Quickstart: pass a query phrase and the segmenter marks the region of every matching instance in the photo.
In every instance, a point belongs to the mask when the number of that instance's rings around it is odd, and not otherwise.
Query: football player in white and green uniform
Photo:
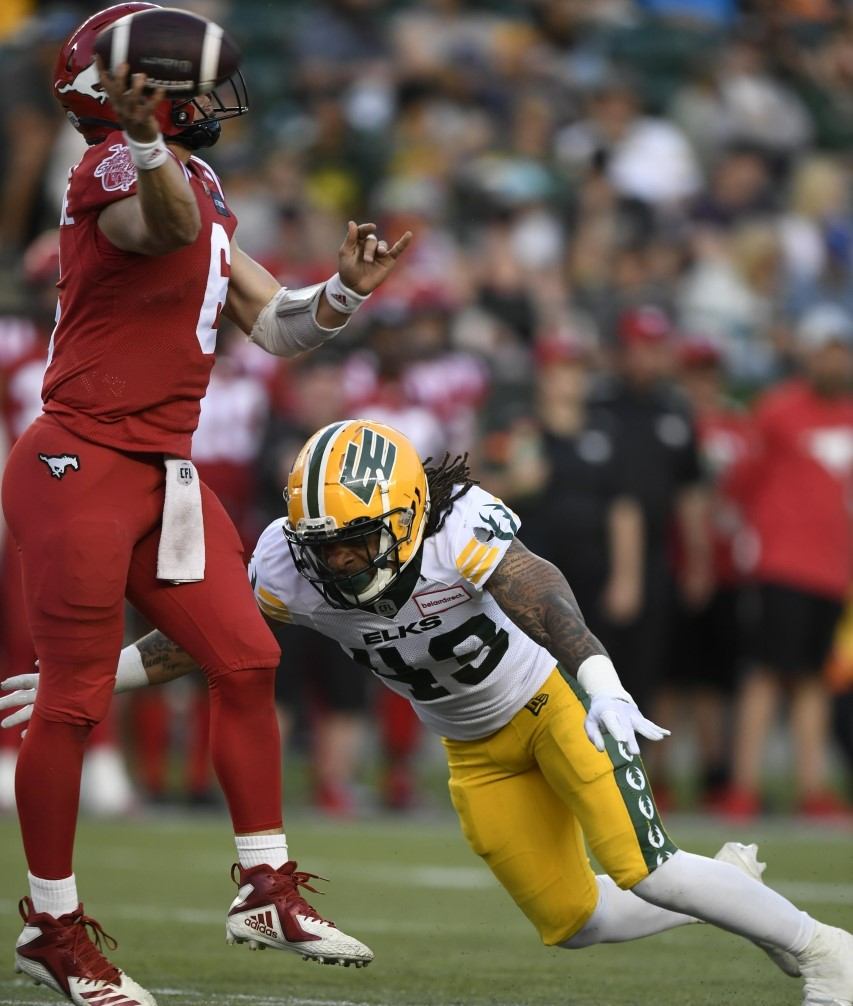
[[[472,482],[463,459],[425,469],[409,441],[396,431],[375,422],[352,420],[330,424],[308,440],[293,465],[286,492],[287,514],[263,531],[249,568],[259,609],[272,621],[306,625],[336,640],[354,659],[411,702],[423,724],[443,738],[450,771],[450,794],[465,836],[538,931],[543,943],[572,949],[639,938],[702,919],[761,945],[787,974],[804,977],[803,1006],[853,1006],[853,935],[816,921],[763,884],[755,847],[727,843],[714,860],[679,850],[663,828],[641,759],[636,734],[658,741],[668,733],[641,715],[598,640],[588,631],[568,583],[554,566],[528,551],[517,538],[519,520],[507,506]],[[116,690],[169,680],[195,668],[193,658],[156,631],[122,652]],[[606,872],[596,877],[587,859],[587,844]],[[3,687],[33,686],[35,676],[20,676]],[[15,702],[33,701],[18,691]]]

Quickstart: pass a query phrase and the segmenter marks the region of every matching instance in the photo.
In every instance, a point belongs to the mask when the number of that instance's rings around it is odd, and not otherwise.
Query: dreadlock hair
[[[425,539],[437,533],[442,527],[453,506],[454,502],[464,496],[478,481],[471,478],[468,463],[468,454],[457,456],[451,460],[448,452],[438,465],[430,466],[431,458],[427,458],[424,463],[425,472],[430,495],[431,507],[424,534]],[[454,494],[454,486],[459,487]]]

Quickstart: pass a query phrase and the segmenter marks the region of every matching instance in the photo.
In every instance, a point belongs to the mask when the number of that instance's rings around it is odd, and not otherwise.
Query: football
[[[240,66],[240,52],[236,44],[220,26],[201,16],[175,8],[152,8],[127,15],[104,29],[95,40],[94,51],[112,73],[121,64],[128,63],[130,74],[144,73],[150,88],[163,88],[170,98],[193,97],[207,93],[234,74]]]

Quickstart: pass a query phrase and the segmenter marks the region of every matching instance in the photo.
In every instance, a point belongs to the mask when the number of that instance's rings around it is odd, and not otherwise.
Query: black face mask
[[[169,137],[169,141],[176,143],[191,151],[212,147],[221,137],[221,120],[244,115],[248,110],[248,90],[240,71],[209,94],[213,107],[209,112],[205,111],[195,98],[173,106],[172,117],[174,125],[179,126],[190,117],[186,106],[193,105],[196,117],[179,133]]]
[[[191,125],[180,133],[169,138],[170,142],[177,144],[191,151],[212,147],[219,139],[221,135],[221,125],[218,120],[208,119]]]

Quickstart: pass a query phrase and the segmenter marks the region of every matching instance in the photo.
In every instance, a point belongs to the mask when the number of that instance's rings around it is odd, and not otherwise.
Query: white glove
[[[27,722],[31,717],[38,687],[39,674],[35,672],[9,677],[0,683],[0,689],[11,693],[0,696],[0,710],[19,706],[23,707],[0,721],[0,727],[9,728]]]
[[[639,733],[647,739],[658,741],[671,732],[658,726],[643,716],[631,696],[624,688],[610,659],[605,654],[596,654],[585,659],[578,669],[577,676],[578,682],[592,700],[583,726],[589,739],[600,752],[606,751],[603,730],[610,734],[617,742],[626,744],[630,754],[639,754],[639,747],[635,733]]]
[[[670,731],[657,725],[643,716],[629,695],[616,696],[600,694],[592,699],[584,724],[585,731],[589,739],[600,752],[605,751],[604,730],[618,742],[626,744],[630,754],[639,754],[639,745],[635,734],[638,733],[650,740],[658,741],[669,735]]]

